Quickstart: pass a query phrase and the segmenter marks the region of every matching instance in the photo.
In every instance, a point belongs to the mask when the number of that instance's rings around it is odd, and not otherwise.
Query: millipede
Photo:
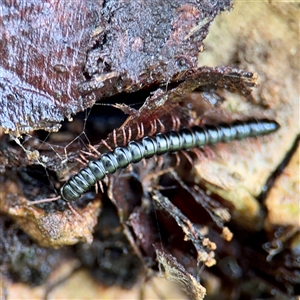
[[[257,120],[253,119],[246,121],[237,121],[230,123],[223,123],[216,125],[195,126],[191,128],[183,128],[178,131],[172,131],[165,133],[158,133],[152,136],[146,136],[139,140],[130,141],[126,146],[118,147],[107,153],[102,154],[98,160],[90,161],[86,167],[80,170],[77,174],[73,176],[61,187],[60,192],[61,198],[68,202],[77,200],[97,182],[102,180],[109,174],[115,173],[118,169],[125,168],[133,163],[137,163],[143,159],[148,159],[156,155],[162,155],[166,153],[171,153],[194,148],[200,148],[207,145],[212,145],[219,142],[229,142],[233,140],[239,140],[251,137],[263,136],[274,132],[279,128],[279,124],[275,121],[266,119]]]

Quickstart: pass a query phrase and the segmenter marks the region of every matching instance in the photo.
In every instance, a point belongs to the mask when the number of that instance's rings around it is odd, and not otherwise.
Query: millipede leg
[[[151,125],[150,129],[149,136],[151,136],[155,134],[157,132],[156,119],[152,120],[154,121],[150,121],[150,127]]]
[[[178,167],[179,167],[181,161],[180,156],[178,152],[176,152],[175,155],[176,159],[176,163],[175,166]]]
[[[154,133],[156,133],[158,129],[157,128],[157,119],[155,119],[153,120],[154,128]]]
[[[151,180],[153,178],[157,178],[165,174],[170,173],[174,171],[174,168],[172,167],[168,167],[170,168],[165,169],[152,173],[149,174],[144,177],[144,181],[146,182]]]
[[[38,204],[51,202],[56,201],[59,199],[61,199],[61,196],[56,196],[58,197],[48,198],[42,199],[34,201],[28,201],[27,204],[29,205],[33,205]]]
[[[159,120],[161,119],[157,119],[158,122],[160,126],[160,132],[163,133],[165,132],[165,127],[161,121]]]
[[[95,191],[96,195],[97,195],[99,191],[98,182],[98,180],[95,184]]]
[[[128,129],[128,144],[131,140],[132,136],[132,131],[130,127]]]
[[[117,140],[116,128],[115,130],[114,128],[113,133],[113,139],[115,148],[118,147]]]
[[[98,194],[99,192],[99,188],[102,194],[104,193],[104,189],[102,181],[101,182],[100,180],[96,182],[95,187],[95,193]]]
[[[81,165],[86,166],[86,163],[79,158],[74,158],[74,160],[81,164]]]
[[[74,158],[74,160],[75,160],[85,167],[86,167],[89,162],[89,160],[81,153],[79,153],[80,158]]]
[[[175,120],[175,127],[174,131],[179,131],[181,123],[180,118],[176,115],[177,116],[172,116]]]
[[[164,164],[164,160],[163,156],[158,156],[157,167],[160,169],[162,169]]]
[[[85,165],[90,161],[81,153],[79,153],[79,157],[80,156],[82,160],[85,164]]]
[[[175,117],[172,115],[171,114],[172,126],[172,130],[175,131],[176,131],[177,126],[177,122]]]
[[[102,139],[101,142],[107,147],[109,151],[113,151],[113,150],[108,144],[105,140]]]
[[[89,144],[88,147],[94,152],[98,155],[99,158],[101,156],[101,154],[93,145]]]
[[[93,153],[82,150],[80,150],[80,152],[88,156],[95,158],[99,158],[99,156],[98,156]]]
[[[122,130],[123,138],[123,146],[125,147],[128,142],[127,140],[125,128],[123,127],[120,129]]]
[[[67,203],[67,204],[69,208],[74,215],[78,217],[79,220],[83,222],[85,220],[80,215],[72,206],[70,202]]]
[[[137,127],[137,134],[136,138],[137,140],[141,138],[141,131],[140,127],[138,123],[136,123]]]
[[[203,161],[207,159],[206,158],[201,150],[202,149],[194,148],[190,150],[191,152],[195,153],[195,154],[197,157],[199,161]]]
[[[187,159],[192,166],[193,166],[193,161],[189,154],[188,155],[187,151],[183,150],[181,150],[181,152]]]
[[[144,124],[142,123],[140,124],[141,132],[141,137],[140,138],[144,137]]]
[[[144,170],[147,166],[146,159],[144,158],[141,160],[142,162]]]
[[[102,181],[98,181],[98,184],[102,193],[104,193],[104,189]]]
[[[207,158],[211,160],[212,159],[216,157],[214,156],[216,156],[214,151],[210,148],[208,147],[204,147],[202,150],[205,154]]]

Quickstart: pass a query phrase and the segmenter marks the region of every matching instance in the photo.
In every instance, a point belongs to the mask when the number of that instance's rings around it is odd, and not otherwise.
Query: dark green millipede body
[[[60,191],[62,199],[66,201],[75,201],[95,184],[98,180],[103,180],[106,175],[115,173],[119,168],[125,168],[132,163],[136,163],[140,161],[144,158],[150,158],[156,155],[161,155],[170,152],[170,153],[214,144],[220,142],[226,142],[243,139],[250,137],[255,137],[269,134],[277,130],[279,126],[277,122],[265,119],[259,120],[252,119],[247,121],[236,121],[230,124],[208,125],[201,127],[196,126],[189,129],[184,128],[178,131],[171,131],[167,133],[159,133],[153,136],[146,136],[138,141],[130,141],[126,147],[116,147],[113,151],[103,154],[98,160],[89,162],[88,166],[82,169],[75,175],[68,180],[63,186]]]

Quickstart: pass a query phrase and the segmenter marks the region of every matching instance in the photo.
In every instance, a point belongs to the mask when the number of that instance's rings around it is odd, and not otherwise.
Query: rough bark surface
[[[178,1],[99,1],[84,0],[86,1],[43,1],[26,1],[4,2],[1,7],[0,24],[0,54],[2,58],[0,64],[0,124],[4,130],[17,136],[33,130],[42,129],[49,131],[57,131],[64,118],[71,119],[71,116],[93,105],[95,101],[124,91],[129,92],[171,81],[176,73],[197,66],[197,53],[203,46],[202,42],[208,32],[209,25],[217,14],[231,7],[231,0],[220,0],[216,2]]]

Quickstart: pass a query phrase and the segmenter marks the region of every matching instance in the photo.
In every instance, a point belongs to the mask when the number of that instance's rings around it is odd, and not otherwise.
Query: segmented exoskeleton
[[[192,148],[205,146],[221,142],[228,142],[232,140],[236,140],[265,135],[276,131],[279,127],[278,123],[274,121],[265,119],[259,120],[252,119],[247,121],[236,121],[230,124],[208,125],[201,127],[184,128],[178,131],[171,131],[167,133],[159,133],[153,136],[146,136],[137,141],[131,141],[124,147],[117,147],[112,151],[101,155],[100,159],[88,162],[88,166],[82,169],[75,175],[70,178],[62,187],[60,191],[62,199],[66,201],[72,201],[76,200],[88,190],[99,180],[103,180],[106,175],[115,173],[119,168],[125,168],[132,163],[140,162],[143,158],[147,159],[157,155],[161,155],[170,152],[176,152],[182,150],[188,150]]]

